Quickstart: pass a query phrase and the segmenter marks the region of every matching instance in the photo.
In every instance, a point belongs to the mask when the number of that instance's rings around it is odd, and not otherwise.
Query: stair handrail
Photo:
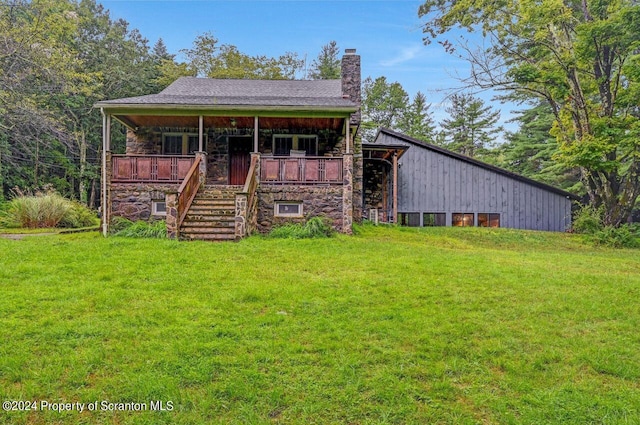
[[[199,169],[201,158],[197,156],[185,178],[178,189],[177,201],[178,217],[177,228],[179,229],[183,222],[200,186]]]
[[[253,225],[256,218],[256,208],[257,200],[256,195],[258,183],[258,177],[257,172],[259,161],[259,155],[252,155],[249,169],[242,192],[236,193],[236,239],[242,238],[250,234],[255,230]]]

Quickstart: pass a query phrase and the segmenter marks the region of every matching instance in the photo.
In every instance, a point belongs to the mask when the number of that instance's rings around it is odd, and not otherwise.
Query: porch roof
[[[250,80],[216,79],[189,77],[181,77],[158,94],[101,101],[94,106],[112,110],[151,110],[165,109],[231,110],[259,110],[330,111],[348,113],[357,111],[358,105],[342,95],[341,80]]]

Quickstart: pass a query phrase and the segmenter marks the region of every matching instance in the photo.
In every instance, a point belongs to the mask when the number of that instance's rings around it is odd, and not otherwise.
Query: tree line
[[[591,204],[604,210],[606,224],[617,225],[627,221],[640,195],[640,71],[640,7],[632,0],[567,0],[543,4],[481,0],[427,0],[419,9],[427,44],[435,40],[446,50],[468,60],[472,69],[467,90],[450,95],[445,110],[447,117],[436,124],[428,97],[419,91],[411,99],[400,83],[390,82],[383,76],[363,80],[362,137],[370,142],[379,126],[395,129],[417,139],[436,144],[588,197]],[[95,207],[98,201],[101,136],[101,115],[91,107],[98,100],[157,93],[180,76],[203,76],[215,78],[318,79],[340,77],[339,47],[334,40],[323,46],[309,67],[296,52],[287,52],[277,57],[247,55],[231,44],[221,43],[211,32],[197,36],[191,47],[180,51],[183,60],[177,60],[160,39],[153,45],[123,19],[114,20],[96,0],[1,0],[0,9],[0,201],[14,188],[33,189],[49,184],[64,195]],[[498,124],[500,114],[471,92],[489,88],[503,90],[504,98],[524,105],[515,118],[519,130],[506,133]],[[448,39],[450,29],[460,27],[485,34],[485,48],[475,48],[463,41]],[[113,131],[115,149],[124,145],[124,129]],[[500,137],[505,143],[495,144]]]

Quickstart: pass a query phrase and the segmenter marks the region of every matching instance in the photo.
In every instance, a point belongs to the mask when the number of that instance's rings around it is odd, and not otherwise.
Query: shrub
[[[78,228],[94,226],[98,225],[99,223],[96,213],[84,205],[76,201],[70,201],[70,209],[60,222],[57,227],[70,228]]]
[[[587,205],[580,208],[575,214],[572,227],[574,232],[584,234],[593,234],[604,229],[604,226],[602,222],[602,210],[589,205]]]
[[[619,227],[607,226],[600,230],[592,234],[592,240],[598,245],[602,245],[617,248],[635,248],[640,246],[639,240],[640,236],[640,232],[636,226],[626,224]]]
[[[55,192],[50,193],[29,196],[18,196],[10,201],[3,220],[8,227],[39,228],[43,228],[56,227],[69,211],[71,208],[70,202]]]
[[[113,235],[116,236],[136,238],[166,238],[166,225],[164,221],[153,221],[155,222],[137,221],[134,222],[122,217],[113,217],[110,228]]]
[[[618,227],[609,226],[605,226],[602,219],[602,210],[589,206],[584,206],[575,214],[573,225],[573,230],[577,233],[585,234],[590,241],[597,245],[607,246],[617,248],[631,248],[639,246],[640,230],[636,225],[630,225],[626,224]]]
[[[273,238],[290,238],[295,239],[318,238],[332,237],[335,232],[328,219],[320,217],[313,217],[303,224],[289,224],[277,227],[270,232],[269,236]]]

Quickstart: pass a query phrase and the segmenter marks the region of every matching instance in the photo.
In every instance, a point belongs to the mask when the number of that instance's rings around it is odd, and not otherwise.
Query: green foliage
[[[532,108],[517,112],[517,116],[512,121],[519,123],[519,129],[515,132],[506,134],[508,142],[499,147],[500,157],[499,166],[527,177],[576,193],[581,192],[580,175],[578,168],[569,168],[564,164],[560,163],[556,158],[559,151],[559,145],[557,139],[550,134],[554,119],[553,112],[548,104],[539,102]]]
[[[97,217],[96,212],[90,209],[85,205],[76,201],[70,201],[70,207],[67,213],[59,223],[57,227],[66,228],[81,228],[95,226],[99,224],[99,220]]]
[[[57,226],[71,210],[71,202],[56,193],[41,193],[36,195],[18,196],[10,201],[3,220],[8,227],[39,228],[52,228]]]
[[[110,233],[115,236],[134,238],[167,238],[166,223],[161,220],[148,222],[140,220],[134,222],[122,217],[113,217],[110,228]]]
[[[397,129],[401,119],[408,107],[409,101],[409,96],[399,82],[388,83],[385,76],[372,80],[370,76],[363,81],[362,92],[362,135],[363,141],[372,142],[375,136],[377,129],[381,127],[392,129]]]
[[[78,228],[94,226],[99,224],[95,212],[78,202],[66,199],[56,192],[52,191],[39,192],[34,195],[17,192],[15,197],[0,208],[0,224],[6,227],[29,228]]]
[[[640,227],[636,224],[624,224],[617,227],[605,224],[604,215],[604,208],[594,208],[593,206],[587,205],[576,212],[573,222],[573,230],[577,233],[586,235],[588,240],[595,244],[615,248],[635,248],[640,246]]]
[[[288,52],[277,58],[273,58],[265,56],[250,56],[240,52],[236,46],[229,44],[219,44],[219,40],[210,32],[196,36],[191,49],[182,49],[181,51],[187,58],[186,68],[180,64],[172,67],[166,62],[164,68],[173,73],[187,71],[199,76],[214,78],[254,79],[293,79],[303,66],[303,61],[299,59],[296,53]]]
[[[336,41],[330,41],[329,43],[323,46],[317,58],[312,62],[311,69],[309,73],[309,77],[316,80],[339,79],[341,78],[341,62],[339,56],[339,48]]]
[[[636,66],[640,58],[640,4],[633,0],[548,1],[498,2],[487,0],[426,0],[419,10],[419,15],[425,18],[424,31],[427,35],[425,43],[437,38],[448,51],[457,53],[471,64],[471,76],[465,83],[484,89],[492,88],[505,91],[508,99],[545,101],[554,113],[552,132],[559,146],[556,159],[568,168],[579,167],[584,186],[593,204],[604,207],[603,218],[607,225],[618,226],[627,220],[640,193],[640,154],[640,115],[637,101],[640,90],[640,75]],[[482,30],[485,46],[476,48],[463,41],[459,42],[446,39],[449,31],[460,27],[472,31]]]
[[[491,106],[485,106],[484,101],[469,94],[455,94],[451,96],[451,104],[444,109],[450,117],[443,120],[441,124],[443,137],[446,147],[451,150],[472,157],[481,157],[485,154],[495,138],[496,134],[502,132],[502,127],[496,126],[500,116],[500,111],[494,111]]]
[[[572,223],[572,230],[577,233],[586,234],[593,234],[600,231],[604,228],[602,221],[602,208],[597,209],[590,205],[584,205],[574,215]]]
[[[409,104],[399,120],[397,126],[398,131],[416,139],[433,143],[435,136],[435,126],[430,106],[427,102],[426,96],[422,93],[419,90],[414,97],[413,101]]]
[[[274,238],[309,239],[310,238],[323,238],[332,237],[335,233],[335,232],[328,219],[316,216],[309,219],[304,224],[298,223],[287,224],[275,228],[269,233],[269,237]]]

